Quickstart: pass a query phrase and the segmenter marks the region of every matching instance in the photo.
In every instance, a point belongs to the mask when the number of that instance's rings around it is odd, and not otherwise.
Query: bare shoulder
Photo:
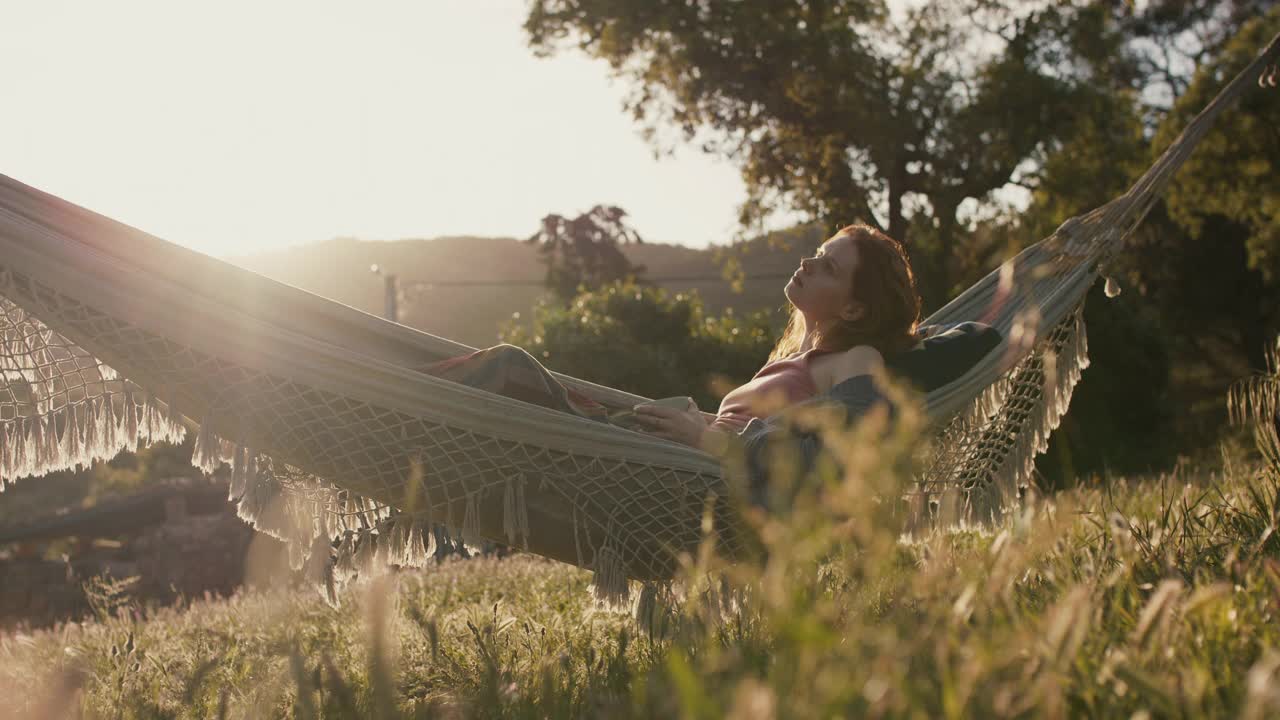
[[[860,345],[839,353],[834,353],[817,358],[812,367],[815,382],[820,392],[824,392],[854,376],[871,374],[883,368],[884,360],[880,352],[869,345]]]

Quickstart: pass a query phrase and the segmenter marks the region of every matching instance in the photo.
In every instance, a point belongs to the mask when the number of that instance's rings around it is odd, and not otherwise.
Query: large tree
[[[567,302],[584,290],[593,290],[619,280],[636,279],[645,272],[645,267],[633,265],[622,252],[620,245],[644,242],[639,234],[625,222],[627,214],[621,207],[598,205],[572,219],[555,213],[542,218],[539,231],[525,241],[538,246],[540,256],[546,268],[545,285],[562,301]]]
[[[958,211],[966,199],[982,200],[1017,177],[1020,166],[1039,157],[1071,127],[1091,90],[1076,67],[1065,73],[1062,63],[1082,57],[1062,50],[1073,33],[1104,39],[1107,34],[1080,30],[1108,20],[1105,12],[1054,5],[1014,14],[974,12],[975,3],[932,3],[896,14],[878,0],[802,0],[743,4],[726,0],[643,0],[534,0],[525,25],[533,49],[549,54],[571,46],[606,61],[634,89],[625,104],[651,139],[662,145],[669,129],[678,129],[684,139],[739,163],[750,196],[740,211],[745,228],[779,208],[795,210],[829,226],[856,221],[869,222],[908,244],[927,294],[947,293],[952,283],[946,260],[960,233]],[[912,241],[913,228],[930,229],[927,249]],[[979,28],[978,15],[994,23]]]
[[[1175,273],[1160,285],[1169,300],[1185,304],[1178,316],[1179,327],[1206,349],[1206,356],[1221,354],[1223,344],[1247,358],[1248,370],[1266,370],[1265,350],[1280,329],[1280,180],[1280,126],[1280,91],[1258,89],[1242,98],[1238,106],[1220,120],[1173,182],[1167,200],[1168,214],[1190,242],[1172,245],[1168,236],[1152,238],[1151,249],[1182,264],[1182,273]],[[1280,31],[1280,6],[1241,25],[1237,33],[1221,45],[1219,52],[1199,68],[1156,133],[1154,146],[1165,147],[1191,118]],[[1153,264],[1163,269],[1167,262]]]

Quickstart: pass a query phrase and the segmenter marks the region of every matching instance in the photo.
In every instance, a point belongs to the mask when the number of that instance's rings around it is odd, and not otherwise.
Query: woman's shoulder
[[[884,359],[880,352],[870,345],[858,345],[846,350],[826,353],[810,359],[810,369],[819,393],[824,392],[853,376],[871,374],[884,367]]]

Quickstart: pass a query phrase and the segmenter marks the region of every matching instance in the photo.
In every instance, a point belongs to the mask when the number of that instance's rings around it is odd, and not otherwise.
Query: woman
[[[637,417],[650,433],[721,455],[730,433],[739,433],[752,417],[765,417],[790,405],[826,391],[852,377],[874,373],[883,367],[884,358],[915,346],[921,305],[908,259],[901,245],[880,231],[862,224],[845,227],[820,246],[813,257],[804,259],[783,290],[792,307],[789,323],[765,366],[748,383],[726,394],[715,417],[698,411],[695,406],[683,411],[666,407],[641,405],[636,408]]]
[[[812,257],[804,259],[783,290],[792,307],[789,323],[765,366],[748,383],[726,394],[716,415],[701,412],[692,404],[685,410],[645,404],[635,407],[637,429],[716,454],[723,454],[730,433],[739,433],[752,418],[764,418],[780,409],[826,391],[853,376],[871,374],[883,366],[885,357],[914,346],[921,305],[910,266],[901,244],[868,225],[850,225],[823,243]],[[425,367],[424,372],[507,396],[600,421],[608,421],[607,408],[563,386],[534,358],[517,346],[501,345]]]

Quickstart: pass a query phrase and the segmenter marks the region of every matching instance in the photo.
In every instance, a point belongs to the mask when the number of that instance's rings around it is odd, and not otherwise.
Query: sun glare
[[[658,160],[621,107],[622,87],[609,81],[607,68],[575,54],[540,61],[528,50],[521,26],[526,10],[524,2],[226,3],[181,6],[156,0],[127,0],[116,3],[41,2],[9,6],[0,33],[0,61],[6,68],[6,112],[0,115],[0,172],[168,239],[217,256],[239,255],[340,236],[382,240],[455,234],[527,236],[546,213],[578,213],[600,202],[624,206],[643,237],[652,241],[699,246],[730,239],[744,188],[734,167],[691,150]]]

